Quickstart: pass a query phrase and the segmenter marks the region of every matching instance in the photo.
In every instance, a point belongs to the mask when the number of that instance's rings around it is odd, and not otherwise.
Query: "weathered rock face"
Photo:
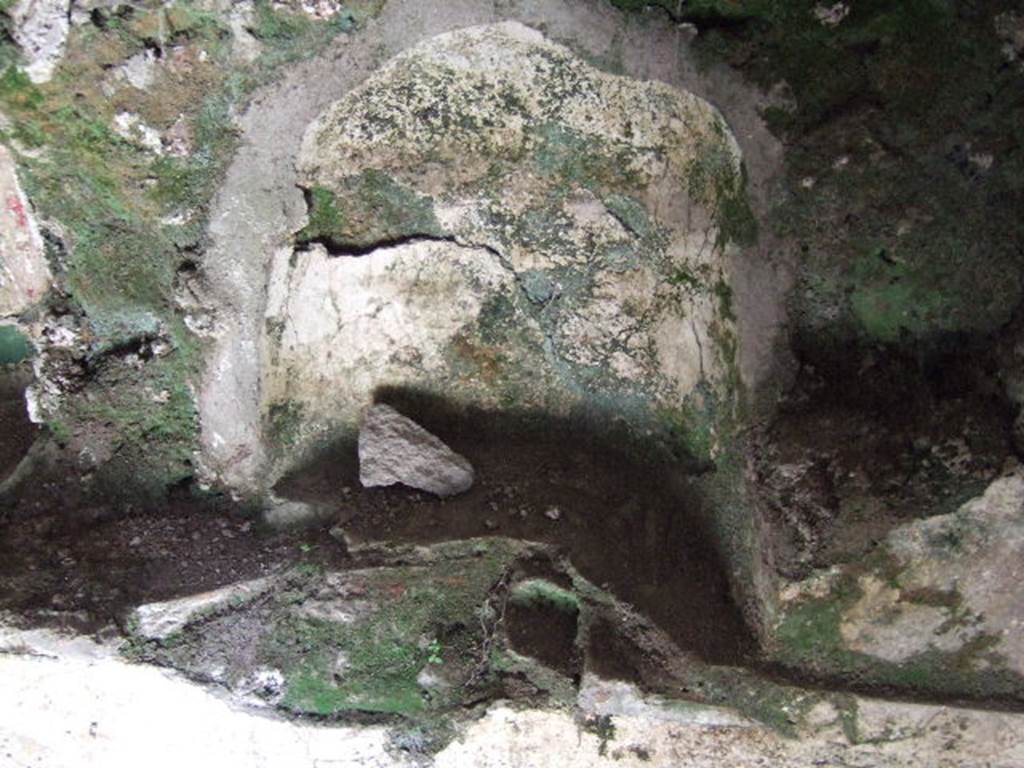
[[[28,147],[34,204],[55,227],[62,300],[42,315],[45,261],[16,180],[3,208],[0,332],[0,364],[24,361],[32,346],[5,318],[36,325],[38,379],[30,401],[77,458],[83,491],[143,475],[136,465],[159,440],[173,446],[176,471],[157,490],[193,476],[193,393],[203,390],[204,445],[215,480],[258,494],[320,441],[350,432],[380,386],[414,387],[462,403],[556,414],[590,409],[642,432],[710,433],[701,449],[714,451],[716,417],[732,403],[734,328],[729,296],[735,287],[744,349],[782,317],[775,305],[754,313],[741,297],[768,294],[756,257],[722,265],[749,228],[736,147],[714,110],[680,90],[603,74],[548,40],[568,40],[580,57],[635,77],[694,88],[727,111],[757,179],[759,103],[714,66],[696,76],[677,25],[616,17],[610,2],[389,0],[385,14],[257,96],[243,117],[239,154],[214,205],[204,187],[222,178],[209,122],[232,123],[248,96],[234,92],[304,46],[303,21],[277,12],[289,6],[343,30],[364,0],[178,1],[126,8],[114,0],[74,0],[68,62],[46,89],[6,83],[0,129],[45,139]],[[78,606],[103,619],[145,580],[119,575],[96,584],[97,564],[139,563],[116,574],[179,571],[211,588],[229,578],[232,550],[274,576],[188,597],[159,579],[127,627],[129,652],[216,683],[222,694],[323,717],[361,709],[389,713],[492,699],[515,700],[458,727],[461,737],[438,756],[437,765],[809,765],[1022,765],[1020,715],[866,700],[844,691],[779,690],[749,669],[702,668],[638,628],[638,611],[714,624],[702,610],[682,610],[675,585],[627,605],[577,580],[522,579],[513,562],[537,563],[520,543],[462,542],[457,552],[396,544],[403,516],[436,525],[426,536],[466,535],[419,512],[430,500],[360,492],[332,483],[322,504],[268,496],[263,520],[275,526],[338,515],[339,552],[323,533],[281,538],[291,555],[263,563],[263,534],[226,551],[238,528],[185,530],[193,558],[122,535],[141,515],[107,526],[108,504],[95,511],[94,544],[71,553],[55,545],[46,494],[25,496],[41,513],[7,549],[45,537],[37,558],[2,558],[5,584],[51,580],[60,587],[17,591],[6,605],[47,605],[33,620],[79,622]],[[880,512],[898,496],[876,488],[928,484],[874,449],[897,441],[959,493],[989,482],[1009,451],[975,444],[1005,408],[963,411],[972,425],[949,441],[863,439],[880,431],[877,409],[847,430],[835,397],[824,417],[795,425],[857,446],[863,465],[815,446],[773,455],[772,491],[811,545],[834,515],[864,547],[807,548],[793,579],[820,563],[841,563],[788,591],[780,633],[800,669],[939,699],[1022,700],[1019,592],[1021,480],[1015,473],[959,512],[890,530]],[[841,253],[808,274],[805,352],[849,319],[864,337],[908,348],[935,330],[1002,326],[1016,300],[1016,269],[970,270],[1010,285],[979,322],[964,305],[960,268],[919,271],[921,255],[974,253],[959,244],[974,237],[989,251],[979,219],[946,217],[964,188],[991,203],[1020,176],[1014,142],[999,136],[1012,102],[966,109],[976,78],[944,96],[965,136],[914,139],[928,112],[889,110],[907,71],[932,84],[931,67],[864,54],[864,48],[910,49],[919,12],[851,13],[849,3],[823,4],[801,15],[830,34],[817,38],[789,11],[782,33],[810,51],[849,49],[878,98],[842,111],[858,81],[778,89],[784,122],[803,126],[820,148],[791,143],[792,234],[807,255],[847,242],[868,254]],[[19,763],[197,763],[405,764],[402,726],[389,746],[381,729],[336,731],[248,717],[143,666],[63,659],[59,647],[3,635],[0,754]],[[465,500],[484,528],[526,540],[549,529],[562,565],[621,564],[650,551],[653,575],[687,560],[642,501],[588,518],[550,494],[494,483]],[[45,80],[63,50],[67,2],[15,0],[4,7],[34,79]],[[755,505],[707,494],[700,497],[742,556],[725,562],[738,592],[778,563],[745,526]],[[128,331],[94,331],[89,283],[118,282],[140,254],[156,257],[135,287],[108,292],[116,307],[132,298]],[[661,700],[594,675],[609,662],[642,669],[642,684],[659,690],[680,658],[686,702]],[[994,94],[1016,91],[1001,73],[1021,68],[1021,17],[1008,12],[995,20],[1008,66],[981,76]],[[455,482],[367,472],[444,494],[467,483],[471,470],[449,455]],[[221,352],[198,381],[182,321]],[[30,467],[0,412],[0,470]],[[736,454],[686,487],[743,483]],[[550,485],[581,497],[593,470],[572,467]],[[947,190],[954,202],[919,206],[912,178]],[[757,16],[724,36],[745,45],[774,24]],[[610,549],[563,548],[586,529],[599,532]],[[25,381],[12,379],[6,414],[22,413]],[[883,379],[874,343],[856,377]],[[63,178],[108,200],[56,194]],[[515,17],[545,34],[512,25],[438,33]],[[295,152],[309,122],[352,87],[308,132],[297,176]],[[901,505],[899,523],[937,510],[914,502]],[[725,593],[706,579],[693,579],[687,593]],[[156,707],[167,713],[155,735],[143,721]],[[1024,377],[1004,382],[1019,411]],[[427,40],[362,83],[382,61]],[[786,740],[759,722],[772,723],[804,740]],[[186,752],[162,747],[187,731]],[[785,406],[811,413],[797,391]],[[951,28],[977,23],[950,10]],[[473,691],[483,664],[494,679]],[[172,16],[181,22],[169,42],[163,32]],[[766,66],[759,83],[788,72]],[[92,469],[115,466],[99,485]],[[1011,231],[993,214],[992,231]]]
[[[438,438],[389,406],[378,404],[369,408],[359,434],[358,450],[360,466],[360,481],[364,487],[389,486],[398,483],[445,497],[464,492],[473,485],[474,469],[464,457],[454,452]]]
[[[720,115],[701,99],[664,86],[604,74],[522,25],[508,23],[444,34],[401,55],[321,115],[306,132],[299,164],[310,207],[308,225],[297,234],[305,249],[277,254],[270,279],[263,395],[270,444],[296,447],[279,461],[284,467],[323,436],[351,429],[377,387],[412,385],[460,402],[496,408],[536,408],[562,414],[587,406],[646,429],[673,424],[687,429],[713,398],[727,400],[735,341],[729,287],[722,260],[727,244],[749,224],[738,149]]]
[[[893,768],[929,765],[948,767],[1010,766],[1024,754],[1019,738],[1005,730],[1015,728],[1017,715],[888,702],[857,697],[853,717],[846,721],[829,705],[813,713],[820,719],[801,733],[801,739],[789,739],[713,708],[665,707],[660,711],[650,705],[638,712],[618,712],[606,722],[615,727],[602,733],[582,732],[569,714],[495,707],[436,757],[437,768],[471,765],[487,768],[511,768],[515,766],[569,765],[581,768],[602,766],[722,768],[745,768],[752,766],[866,765]]]
[[[38,341],[38,330],[21,316],[42,300],[50,286],[51,275],[45,256],[42,238],[28,202],[18,182],[13,159],[8,149],[0,144],[0,491],[25,454],[36,435],[25,396],[26,389],[33,381],[27,362],[34,353],[34,341]]]
[[[976,661],[979,670],[1000,662],[1024,676],[1024,636],[1019,629],[1024,621],[1024,602],[1021,598],[1024,575],[1024,473],[1019,472],[995,481],[982,496],[969,502],[954,514],[935,517],[895,529],[888,537],[888,548],[899,566],[898,588],[871,589],[846,615],[842,634],[856,651],[899,661],[931,649],[958,651],[971,642],[985,644],[986,653]],[[887,643],[885,635],[898,632],[903,641]]]
[[[152,603],[140,606],[135,610],[133,617],[139,636],[148,640],[162,640],[182,631],[185,627],[205,613],[209,613],[224,608],[233,602],[237,604],[250,600],[268,590],[272,584],[272,580],[265,578],[232,585],[217,590],[159,603]]]
[[[43,243],[38,227],[31,213],[28,202],[17,180],[14,163],[10,153],[5,147],[0,146],[0,233],[0,317],[18,315],[41,299],[49,286],[51,277],[45,257]]]
[[[993,482],[983,495],[968,502],[955,513],[928,518],[898,527],[889,533],[879,554],[864,562],[820,573],[791,590],[790,598],[797,598],[783,627],[784,641],[799,646],[802,636],[813,663],[823,669],[847,671],[876,663],[874,674],[896,680],[910,668],[923,687],[960,694],[989,689],[1019,696],[1024,689],[1024,637],[1019,630],[1024,618],[1021,584],[1024,578],[1024,475],[1018,470]]]
[[[1010,768],[1024,761],[1021,714],[893,702],[848,695],[846,712],[824,701],[799,717],[799,739],[787,738],[728,709],[647,698],[628,685],[586,676],[580,693],[578,717],[566,711],[493,705],[483,716],[460,726],[458,736],[429,762],[403,748],[402,727],[329,725],[269,718],[230,705],[214,694],[162,669],[116,660],[112,650],[85,639],[15,632],[0,660],[6,695],[0,699],[0,713],[6,726],[0,733],[0,749],[17,764],[78,765],[85,761],[106,766],[180,765],[182,760],[240,768],[256,765],[391,767],[420,765],[534,768],[547,765],[588,766],[747,768],[753,766],[853,765],[892,768]],[[272,673],[260,678],[265,689],[277,685]],[[153,728],[152,711],[161,711],[161,728]]]
[[[10,11],[14,24],[13,35],[27,62],[25,71],[34,82],[44,82],[50,79],[56,66],[63,54],[70,25],[70,0],[19,0]]]
[[[488,637],[481,625],[481,606],[488,606],[493,586],[518,557],[536,555],[538,549],[511,540],[489,539],[407,549],[396,558],[401,564],[323,572],[309,566],[183,598],[141,606],[132,613],[136,641],[143,657],[186,672],[194,679],[215,681],[242,703],[259,706],[276,706],[295,714],[333,715],[348,712],[414,712],[457,704],[480,661],[475,649]],[[441,678],[459,682],[443,702],[427,692]]]

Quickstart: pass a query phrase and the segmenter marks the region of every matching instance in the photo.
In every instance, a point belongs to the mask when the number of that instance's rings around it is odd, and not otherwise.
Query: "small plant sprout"
[[[435,638],[430,643],[427,650],[429,654],[428,661],[430,664],[439,665],[443,663],[443,659],[442,655],[443,651],[442,645],[439,639]]]

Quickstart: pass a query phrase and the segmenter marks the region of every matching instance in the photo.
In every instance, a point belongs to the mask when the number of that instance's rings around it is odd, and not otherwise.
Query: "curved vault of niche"
[[[362,411],[381,388],[412,388],[461,405],[540,412],[563,418],[586,411],[647,436],[692,427],[711,407],[729,403],[735,338],[725,261],[724,215],[745,204],[739,148],[720,114],[703,99],[665,85],[604,73],[525,25],[505,23],[441,34],[399,55],[318,115],[305,132],[297,161],[308,212],[295,229],[296,247],[276,251],[270,265],[261,347],[259,399],[267,477],[276,478],[330,440],[355,432]]]

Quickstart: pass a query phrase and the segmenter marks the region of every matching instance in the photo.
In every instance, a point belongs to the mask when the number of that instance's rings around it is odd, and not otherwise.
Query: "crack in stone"
[[[706,375],[704,367],[704,352],[702,343],[695,323],[692,317],[690,319],[690,327],[698,349],[698,360],[700,372],[700,376],[702,381],[706,380]]]
[[[525,311],[538,325],[543,336],[543,353],[553,368],[560,373],[564,383],[573,389],[579,389],[569,365],[557,351],[557,347],[547,314],[548,309],[558,299],[556,294],[539,309],[531,299],[521,275],[504,253],[490,243],[469,240],[453,235],[437,235],[417,233],[378,240],[365,246],[347,245],[342,246],[330,238],[313,238],[303,243],[297,252],[307,252],[311,245],[319,245],[324,248],[330,258],[361,258],[371,256],[378,250],[425,243],[451,244],[462,248],[483,250],[495,258],[500,266],[511,275],[520,293],[525,299]]]
[[[579,392],[580,388],[573,375],[569,364],[557,351],[556,342],[547,317],[548,308],[558,299],[558,293],[554,294],[543,306],[538,308],[528,292],[522,277],[507,257],[497,248],[487,243],[455,240],[458,244],[483,249],[495,257],[501,267],[510,273],[525,301],[525,310],[537,323],[543,336],[542,348],[546,359],[568,387]]]
[[[300,252],[307,252],[312,245],[319,245],[324,248],[330,258],[359,258],[372,255],[379,250],[423,243],[449,243],[465,247],[463,243],[458,242],[454,236],[440,236],[421,233],[413,234],[378,240],[366,245],[346,244],[341,244],[328,237],[318,237],[303,241],[296,250]]]

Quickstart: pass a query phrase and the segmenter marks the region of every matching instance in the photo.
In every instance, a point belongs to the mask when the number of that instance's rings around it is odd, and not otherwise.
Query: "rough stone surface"
[[[63,55],[70,24],[70,0],[19,0],[9,11],[14,24],[12,32],[15,41],[21,49],[27,63],[25,70],[33,82],[40,83],[49,80]]]
[[[0,146],[0,240],[0,317],[17,315],[42,299],[50,284],[51,276],[45,257],[43,241],[27,200],[18,182],[11,153],[4,147]]]
[[[33,657],[66,658],[86,660],[95,659],[113,659],[117,657],[117,650],[115,646],[97,643],[92,637],[70,634],[47,628],[25,629],[20,627],[17,615],[0,612],[0,654],[21,655]]]
[[[389,486],[398,483],[443,497],[459,494],[469,489],[473,485],[474,471],[468,460],[453,451],[438,438],[388,405],[378,404],[368,409],[359,434],[358,451],[360,466],[360,481],[364,487]]]
[[[817,727],[808,727],[799,739],[786,739],[764,727],[716,721],[695,711],[691,722],[633,714],[613,716],[605,738],[591,730],[583,730],[569,713],[493,707],[481,720],[466,728],[460,740],[451,744],[436,757],[437,768],[472,765],[484,768],[529,768],[553,765],[580,767],[607,766],[714,768],[748,768],[752,766],[778,766],[841,765],[898,768],[927,765],[939,768],[1009,768],[1024,757],[1024,739],[1010,730],[1018,726],[1019,715],[859,699],[849,737],[842,729],[838,712],[825,713]]]
[[[258,493],[277,476],[268,470],[267,419],[270,404],[289,401],[286,367],[275,354],[290,354],[301,364],[309,353],[277,344],[275,335],[282,326],[285,303],[279,302],[268,311],[265,292],[271,265],[283,275],[292,256],[291,236],[303,226],[304,209],[295,166],[304,129],[319,113],[364,81],[381,61],[449,29],[513,19],[545,31],[552,40],[567,40],[593,60],[615,62],[629,77],[658,81],[706,97],[722,108],[737,131],[749,175],[750,198],[756,209],[766,209],[771,203],[771,179],[780,167],[781,147],[762,124],[759,96],[723,69],[697,69],[679,35],[665,25],[627,24],[611,7],[540,0],[497,7],[489,0],[460,0],[456,2],[392,0],[373,23],[339,49],[293,69],[281,82],[264,90],[239,122],[244,139],[211,211],[210,246],[203,261],[204,303],[218,310],[205,333],[212,338],[204,380],[198,392],[203,440],[202,471],[245,494]],[[758,256],[749,259],[727,253],[737,321],[739,371],[751,385],[771,368],[772,353],[783,316],[781,299],[789,279],[768,257],[773,241],[762,234]],[[525,273],[516,306],[529,304],[519,299],[551,297],[556,282]],[[617,355],[619,369],[630,373],[627,356]],[[320,354],[322,364],[337,365],[333,349],[329,359]],[[317,414],[311,414],[306,424],[325,423]],[[328,260],[314,248],[310,260]],[[683,327],[681,347],[692,344]],[[340,272],[351,265],[332,264]],[[661,338],[670,340],[672,333],[666,329]]]
[[[656,412],[701,408],[705,391],[725,400],[733,326],[722,236],[726,208],[744,205],[739,150],[720,114],[696,96],[657,84],[604,74],[524,25],[507,23],[444,34],[399,56],[319,117],[306,133],[298,164],[311,200],[310,223],[298,236],[317,242],[309,252],[279,253],[271,273],[267,317],[269,362],[263,381],[268,412],[300,412],[298,446],[351,423],[377,386],[410,384],[462,402],[566,412],[582,404],[608,409],[643,430]]]
[[[118,76],[122,77],[134,88],[144,91],[151,87],[156,77],[158,62],[154,51],[147,49],[128,58],[116,71]]]
[[[622,681],[605,680],[588,673],[583,678],[577,699],[580,710],[587,715],[597,717],[626,717],[643,718],[653,722],[673,723],[689,726],[695,725],[728,728],[753,728],[758,724],[728,708],[694,704],[688,706],[656,696],[646,695],[633,684]]]
[[[485,250],[429,240],[376,249],[373,254],[339,263],[320,246],[276,261],[271,280],[268,314],[281,320],[277,367],[267,373],[266,389],[281,393],[279,400],[301,403],[304,422],[316,424],[356,425],[376,386],[416,382],[427,371],[442,369],[446,364],[445,353],[456,341],[468,318],[477,317],[488,298],[504,298],[511,303],[516,293],[514,278]],[[521,333],[540,343],[541,331],[524,315]],[[319,365],[312,369],[312,354],[319,356]]]
[[[866,591],[861,603],[845,616],[847,633],[854,641],[855,649],[873,655],[901,660],[932,648],[947,651],[958,650],[968,642],[986,637],[994,641],[990,651],[1001,656],[1008,667],[1024,675],[1024,546],[1024,472],[1018,472],[993,482],[982,496],[970,501],[953,514],[935,517],[896,528],[887,539],[888,549],[899,563],[898,588]],[[914,595],[950,595],[943,605],[929,605],[914,601]]]
[[[902,601],[902,590],[890,586],[874,575],[868,575],[857,580],[862,596],[843,616],[839,631],[848,649],[893,662],[903,661],[931,650],[953,653],[959,649],[977,633],[969,628],[950,625],[951,611],[946,607],[911,603]]]
[[[733,314],[729,298],[758,283],[755,270],[736,270],[716,196],[694,177],[722,171],[728,188],[736,186],[739,148],[712,109],[657,81],[685,82],[685,64],[648,55],[630,22],[607,25],[608,5],[594,1],[566,4],[591,16],[560,15],[551,1],[396,3],[367,36],[301,70],[276,92],[306,93],[283,102],[261,96],[245,120],[240,157],[213,215],[214,248],[202,265],[216,322],[203,417],[210,465],[235,487],[271,482],[292,456],[263,458],[279,445],[305,448],[344,431],[379,386],[413,384],[489,406],[540,405],[552,411],[597,402],[627,419],[648,408],[657,423],[690,414],[659,409],[700,403],[693,393],[726,394],[741,370],[732,354],[756,313]],[[564,712],[494,710],[438,759],[463,764],[567,763],[744,764],[943,764],[1018,764],[1018,717],[833,696],[805,720],[796,707],[793,721],[806,738],[795,745],[753,722],[748,701],[745,715],[649,698],[626,684],[586,679],[577,706],[582,714],[617,722],[619,744],[605,733],[582,735]],[[898,665],[926,654],[955,657],[965,667],[1020,671],[1019,631],[1020,488],[1007,484],[957,513],[900,528],[877,549],[889,559],[842,568],[818,581],[838,621],[821,632],[856,656]],[[441,635],[432,606],[409,627],[379,606],[405,599],[418,610],[429,591],[443,607],[451,592],[445,563],[424,564],[422,571],[323,573],[305,561],[276,599],[278,630],[295,629],[293,637],[267,637],[261,662],[230,681],[237,692],[290,708],[303,688],[306,707],[318,707],[359,669],[358,647],[325,655],[302,644],[326,621],[334,639],[365,630],[359,642],[390,626],[416,662],[402,706],[448,687],[449,678],[435,669]],[[204,653],[194,668],[211,680],[223,680],[222,652],[236,640],[252,641],[271,615],[267,606],[235,611],[244,590],[224,599],[223,591],[141,608],[137,616],[146,653]],[[114,118],[124,136],[156,153],[167,143],[126,111]],[[2,638],[5,652],[63,661],[59,642]],[[119,75],[140,90],[151,86],[155,54],[146,52]],[[497,575],[488,573],[450,626],[488,615],[478,604]],[[260,47],[238,45],[254,24],[251,3],[232,22],[240,60],[254,57]],[[967,158],[979,174],[1001,169],[1002,157],[980,148]],[[829,27],[843,22],[847,4],[821,5],[817,17]],[[542,514],[566,535],[576,521],[553,505]],[[309,737],[305,755],[316,764],[340,762]],[[306,134],[306,148],[297,156],[295,145],[312,115],[341,96]],[[345,221],[318,221],[318,198],[343,211]],[[544,30],[492,25],[514,11]],[[425,40],[361,84],[365,75],[420,36]],[[292,518],[308,508],[269,497],[274,512]],[[48,331],[84,348],[91,336],[51,326]],[[582,19],[587,23],[568,49],[554,44]],[[90,739],[125,739],[90,721]],[[207,618],[235,633],[198,635]],[[314,15],[330,15],[338,4],[302,3]],[[433,34],[476,22],[489,25],[432,39]],[[352,687],[344,706],[366,705],[365,694]],[[379,752],[355,749],[360,765],[377,762]],[[166,640],[184,629],[190,633],[187,648]],[[310,216],[293,186],[296,180],[309,194]],[[916,688],[917,667],[907,665],[904,685]],[[323,679],[299,679],[313,660]],[[804,477],[810,467],[789,463],[783,472]],[[671,141],[688,132],[701,137],[695,146]],[[78,722],[53,711],[35,719]],[[60,753],[26,756],[60,764]],[[151,402],[166,404],[167,390],[157,389]],[[287,429],[298,429],[296,440],[277,440]],[[0,756],[22,756],[5,741]],[[82,454],[85,467],[104,449]],[[323,80],[308,77],[325,63]],[[253,129],[268,114],[270,129]],[[485,563],[486,545],[472,553]],[[215,752],[230,765],[236,754]]]
[[[158,668],[132,665],[110,658],[32,658],[21,656],[0,656],[0,674],[4,681],[4,695],[0,697],[0,763],[6,766],[46,766],[50,768],[82,768],[86,766],[176,768],[184,764],[245,768],[274,768],[278,766],[375,768],[408,765],[404,759],[387,754],[387,732],[383,727],[317,728],[241,711],[192,683]]]
[[[118,136],[140,147],[159,155],[163,154],[163,143],[159,132],[142,122],[137,114],[125,112],[119,112],[114,116],[113,129]]]
[[[1024,762],[1024,718],[1019,714],[848,697],[844,711],[824,700],[798,722],[799,739],[787,738],[724,709],[656,700],[623,686],[587,676],[577,712],[495,705],[481,719],[461,724],[458,737],[432,759],[437,768],[480,766],[487,768],[540,768],[551,765],[579,767],[600,766],[744,768],[755,766],[849,765],[876,768],[1015,768]],[[43,765],[53,768],[152,766],[180,766],[183,761],[237,768],[343,766],[378,768],[425,764],[394,748],[388,730],[379,726],[338,727],[276,719],[234,707],[216,694],[163,669],[126,663],[115,656],[112,648],[83,639],[23,632],[0,655],[4,694],[0,699],[0,756],[14,766]],[[282,682],[274,670],[258,670],[252,684],[277,689]],[[580,725],[595,715],[606,719],[602,729]]]
[[[332,510],[321,505],[286,499],[282,499],[271,494],[267,499],[261,514],[263,522],[272,528],[281,529],[302,527],[326,521],[332,516]]]
[[[845,603],[837,626],[840,650],[891,663],[921,662],[937,658],[955,659],[958,671],[969,686],[970,677],[1004,671],[1024,675],[1024,517],[1024,473],[1019,468],[991,483],[984,493],[952,513],[920,520],[892,529],[883,542],[881,555],[870,562],[836,567],[785,589],[783,603],[796,601],[796,606],[844,604],[837,593],[839,583],[855,581],[855,600]]]
[[[200,595],[148,609],[137,621],[136,643],[156,639],[145,644],[147,660],[186,673],[191,679],[213,681],[238,703],[265,707],[276,706],[288,713],[326,715],[354,712],[414,713],[445,704],[436,698],[427,701],[418,677],[427,663],[437,675],[453,679],[449,706],[458,701],[471,670],[452,649],[430,663],[429,645],[450,626],[465,627],[480,642],[478,609],[512,560],[537,551],[524,543],[490,539],[455,542],[388,552],[385,548],[370,557],[380,565],[346,570],[321,570],[305,566],[285,571],[268,584]]]
[[[221,609],[233,602],[248,600],[270,589],[273,584],[273,579],[263,578],[230,586],[200,594],[164,602],[147,604],[137,608],[133,615],[136,625],[136,631],[142,637],[148,639],[164,639],[183,629],[190,623],[205,613]]]
[[[297,171],[300,142],[310,122],[370,76],[384,62],[405,50],[451,30],[512,20],[543,32],[548,40],[565,43],[583,59],[638,81],[651,81],[699,96],[720,109],[742,150],[751,204],[760,217],[777,203],[776,186],[781,169],[782,146],[763,123],[762,112],[773,100],[724,67],[698,65],[690,45],[691,33],[644,16],[622,15],[605,2],[564,3],[557,0],[518,0],[512,3],[489,0],[390,0],[360,31],[307,62],[290,67],[279,80],[258,92],[245,113],[238,117],[239,147],[210,210],[209,238],[198,277],[188,282],[196,297],[185,321],[207,339],[204,373],[196,388],[203,439],[199,468],[205,482],[220,482],[242,495],[261,495],[274,484],[283,465],[273,455],[277,446],[294,444],[279,440],[278,428],[298,423],[311,431],[298,442],[314,445],[328,435],[314,426],[331,426],[315,413],[307,418],[299,407],[289,407],[286,369],[273,354],[292,352],[276,343],[281,318],[268,312],[267,291],[272,262],[284,274],[293,255],[292,236],[306,224],[306,207],[299,186],[308,183]],[[773,256],[779,247],[770,228],[762,228],[756,249],[726,249],[724,265],[736,320],[736,359],[739,377],[752,390],[775,369],[779,338],[785,322],[783,298],[790,281],[790,271]],[[513,308],[545,307],[558,282],[526,271]],[[341,271],[378,254],[332,258],[314,244],[307,257]],[[490,363],[466,347],[462,358],[486,377]],[[540,366],[522,382],[544,392]],[[321,364],[336,366],[333,348],[321,355]],[[495,391],[475,384],[475,393]],[[750,538],[744,528],[734,540]],[[684,332],[680,348],[690,343]],[[294,254],[300,264],[307,254]],[[359,409],[352,408],[355,425]]]

